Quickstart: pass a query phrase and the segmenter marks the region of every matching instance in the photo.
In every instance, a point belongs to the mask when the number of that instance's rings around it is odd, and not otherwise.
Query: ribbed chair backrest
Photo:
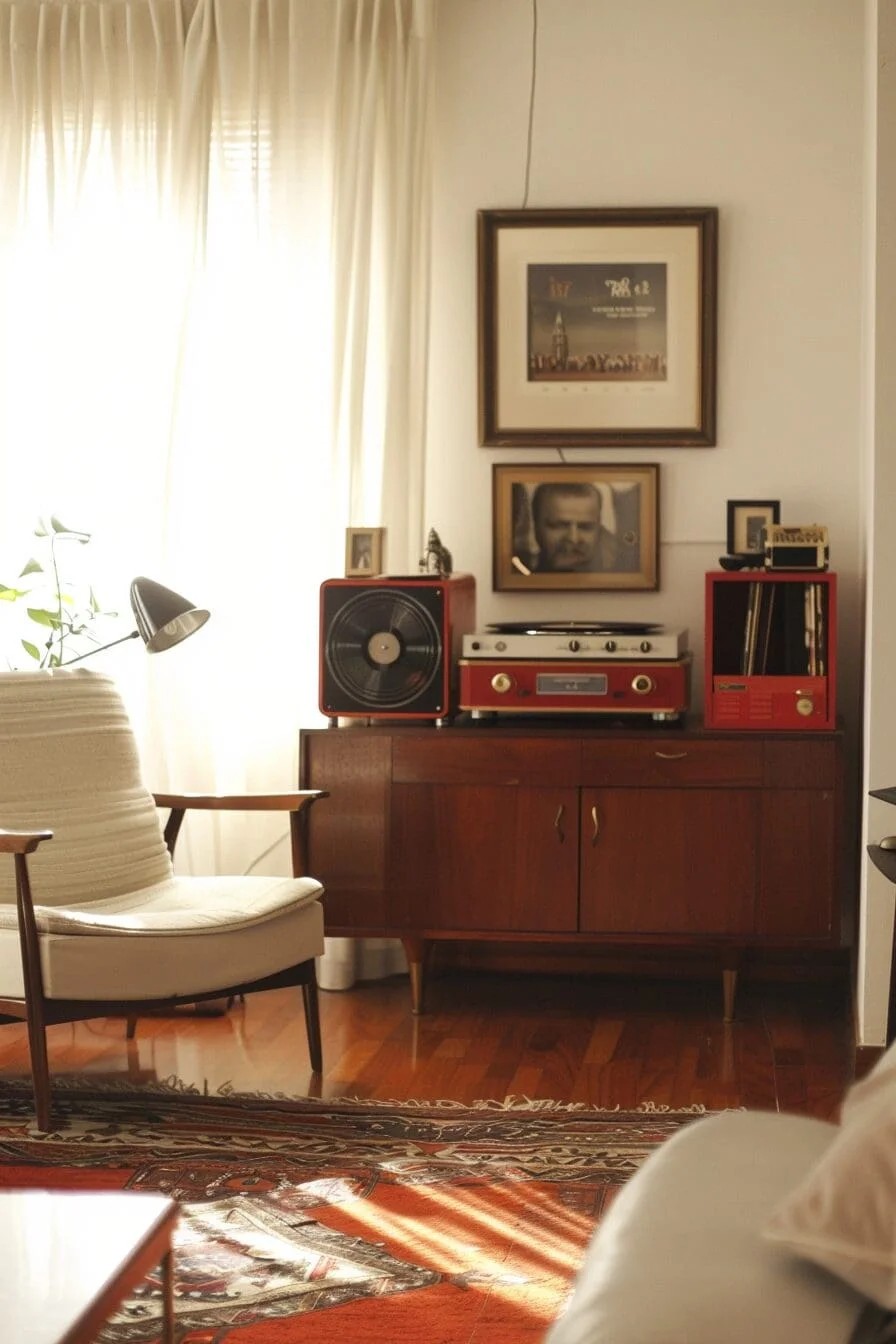
[[[172,877],[172,866],[164,841],[158,810],[141,778],[138,754],[126,710],[111,678],[91,670],[70,668],[50,671],[0,672],[0,827],[13,830],[51,829],[55,836],[28,859],[33,893],[37,905],[82,904],[139,890]],[[13,862],[0,862],[0,902],[15,901]]]

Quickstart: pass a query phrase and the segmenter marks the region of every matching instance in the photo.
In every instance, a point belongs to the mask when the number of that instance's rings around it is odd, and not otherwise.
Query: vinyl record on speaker
[[[363,590],[346,601],[328,627],[324,650],[327,669],[334,682],[349,698],[370,708],[395,710],[419,702],[439,674],[442,656],[440,628],[417,595],[391,588]]]
[[[328,580],[321,587],[320,710],[331,717],[442,718],[448,714],[455,691],[456,649],[460,630],[472,629],[475,585],[471,575],[438,577],[383,577]],[[458,631],[451,629],[456,618]]]

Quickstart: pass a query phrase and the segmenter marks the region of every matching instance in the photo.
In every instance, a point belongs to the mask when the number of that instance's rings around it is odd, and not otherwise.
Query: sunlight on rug
[[[0,1186],[161,1191],[178,1200],[183,1211],[175,1242],[175,1310],[180,1344],[328,1344],[399,1340],[423,1344],[536,1344],[563,1306],[589,1236],[617,1190],[655,1147],[701,1112],[649,1107],[628,1113],[515,1098],[468,1107],[450,1103],[287,1100],[232,1095],[207,1097],[175,1085],[100,1091],[70,1085],[56,1090],[56,1128],[45,1136],[33,1132],[30,1089],[0,1088]],[[150,1344],[159,1338],[160,1281],[151,1277],[99,1335],[102,1344]]]

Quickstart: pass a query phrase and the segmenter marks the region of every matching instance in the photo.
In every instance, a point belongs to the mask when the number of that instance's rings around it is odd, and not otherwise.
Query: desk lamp
[[[209,611],[195,607],[190,600],[146,577],[140,576],[131,581],[130,602],[138,627],[128,634],[67,661],[65,666],[75,663],[130,639],[141,637],[149,653],[156,653],[172,648],[204,625],[210,616]]]

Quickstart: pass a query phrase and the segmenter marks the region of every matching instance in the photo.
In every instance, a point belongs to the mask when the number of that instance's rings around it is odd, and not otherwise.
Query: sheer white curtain
[[[342,573],[346,525],[386,525],[390,569],[408,572],[420,553],[428,271],[429,151],[433,0],[0,0],[0,533],[0,581],[10,583],[28,554],[32,523],[51,512],[95,538],[80,558],[104,606],[118,606],[124,634],[129,578],[145,572],[213,610],[213,618],[199,635],[156,661],[129,644],[93,659],[118,679],[138,725],[148,771],[159,787],[272,790],[295,786],[298,727],[317,724],[318,594],[321,580]],[[284,827],[230,814],[215,823],[191,819],[182,842],[185,868],[289,871]],[[323,961],[321,983],[348,984],[359,968],[356,947],[338,943]],[[396,965],[391,947],[369,949],[380,970]]]

